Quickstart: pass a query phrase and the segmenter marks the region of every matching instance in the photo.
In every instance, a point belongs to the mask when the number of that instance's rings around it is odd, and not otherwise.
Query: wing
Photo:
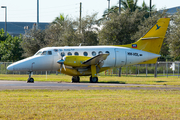
[[[65,74],[69,74],[70,76],[70,74],[75,76],[77,74],[74,74],[78,71],[79,72],[84,72],[83,76],[84,75],[88,74],[87,75],[91,74],[91,66],[97,65],[98,67],[97,71],[99,72],[100,68],[102,67],[104,63],[103,61],[107,59],[107,56],[110,54],[101,54],[96,56],[95,56],[91,58],[92,57],[80,56],[67,56],[63,58],[64,62],[60,64],[64,64],[66,69],[67,70],[63,70],[63,71]],[[56,62],[60,63],[59,61]],[[75,70],[77,71],[72,71]]]
[[[82,63],[82,64],[87,65],[95,65],[101,62],[106,59],[109,54],[100,54],[87,60]]]

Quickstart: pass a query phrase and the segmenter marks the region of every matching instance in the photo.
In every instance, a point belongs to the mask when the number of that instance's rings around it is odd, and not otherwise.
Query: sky
[[[90,15],[96,12],[98,12],[98,18],[102,18],[101,17],[103,13],[107,8],[107,0],[39,0],[39,21],[42,22],[51,22],[57,17],[61,14],[63,14],[73,19],[75,19],[79,17],[79,11],[80,2],[82,2],[82,17],[85,17],[86,15]],[[37,0],[0,0],[0,6],[7,6],[7,21],[10,22],[36,22],[37,20]],[[156,5],[157,10],[164,8],[170,8],[180,6],[180,0],[152,0],[152,4]],[[4,8],[0,8],[0,22],[4,22],[5,20],[5,10]],[[110,6],[118,5],[118,0],[110,0]],[[138,0],[138,5],[142,5],[143,0]],[[144,0],[147,4],[148,6],[149,4],[149,0]]]

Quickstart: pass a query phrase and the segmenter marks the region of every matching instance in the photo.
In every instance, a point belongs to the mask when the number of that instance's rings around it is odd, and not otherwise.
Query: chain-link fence
[[[136,65],[126,66],[119,68],[112,68],[105,71],[101,73],[98,74],[101,76],[143,76],[147,77],[152,76],[156,77],[161,76],[175,76],[179,77],[180,62],[158,62],[155,64],[146,64]],[[30,74],[27,72],[9,71],[6,69],[9,64],[10,66],[11,62],[0,62],[0,74]],[[41,74],[39,75],[48,74],[60,74],[56,71],[33,71],[33,74]]]

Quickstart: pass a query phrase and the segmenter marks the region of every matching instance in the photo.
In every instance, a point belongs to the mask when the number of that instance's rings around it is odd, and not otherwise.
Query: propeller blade
[[[63,63],[63,67],[66,72],[66,70],[65,65]]]
[[[60,58],[62,57],[60,55],[58,51],[57,53]]]

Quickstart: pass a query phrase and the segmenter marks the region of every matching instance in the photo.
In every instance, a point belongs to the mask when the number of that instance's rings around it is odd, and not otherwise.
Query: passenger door
[[[126,51],[122,49],[116,48],[115,51],[115,66],[117,67],[126,65],[127,59]]]

